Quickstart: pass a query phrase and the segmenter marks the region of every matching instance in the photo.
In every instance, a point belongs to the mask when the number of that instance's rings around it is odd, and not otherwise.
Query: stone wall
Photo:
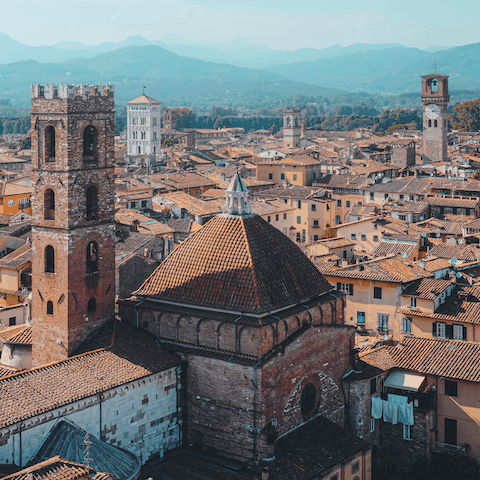
[[[35,454],[54,426],[61,419],[67,419],[96,437],[108,443],[125,449],[137,455],[143,463],[155,456],[161,455],[182,444],[181,420],[182,410],[178,403],[178,396],[181,388],[180,377],[180,368],[173,368],[104,392],[102,394],[86,398],[57,409],[37,415],[19,423],[0,429],[0,464],[15,464],[24,467]]]

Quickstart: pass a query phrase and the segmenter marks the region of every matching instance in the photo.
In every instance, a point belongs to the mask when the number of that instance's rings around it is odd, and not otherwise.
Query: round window
[[[315,407],[316,399],[316,387],[311,383],[307,383],[302,391],[301,400],[301,411],[304,416],[310,415],[313,411]]]

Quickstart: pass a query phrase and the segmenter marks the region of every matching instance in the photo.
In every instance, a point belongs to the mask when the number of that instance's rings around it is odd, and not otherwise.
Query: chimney
[[[132,231],[137,232],[138,232],[138,228],[139,220],[135,219],[134,219],[132,223]]]

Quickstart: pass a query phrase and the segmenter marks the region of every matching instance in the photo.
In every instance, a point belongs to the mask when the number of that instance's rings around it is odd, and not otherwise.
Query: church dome
[[[312,263],[288,237],[257,215],[244,212],[249,211],[249,203],[232,202],[229,193],[234,196],[243,194],[242,181],[234,178],[227,192],[227,206],[236,209],[234,213],[224,213],[216,216],[176,248],[135,293],[138,297],[145,297],[192,306],[200,306],[244,313],[261,314],[309,300],[333,289]]]

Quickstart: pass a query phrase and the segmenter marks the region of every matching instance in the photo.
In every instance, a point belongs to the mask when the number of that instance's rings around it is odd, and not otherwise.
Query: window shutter
[[[352,295],[353,297],[353,284],[349,284],[349,295]]]
[[[337,288],[336,286],[337,290],[341,290],[341,283],[339,282],[337,282]]]
[[[432,325],[432,334],[434,337],[437,336],[436,322],[433,322]]]
[[[453,338],[453,325],[446,325],[445,331],[446,333],[446,338],[451,339]]]
[[[462,327],[463,331],[462,339],[466,341],[467,339],[467,328],[468,327],[464,326]]]

